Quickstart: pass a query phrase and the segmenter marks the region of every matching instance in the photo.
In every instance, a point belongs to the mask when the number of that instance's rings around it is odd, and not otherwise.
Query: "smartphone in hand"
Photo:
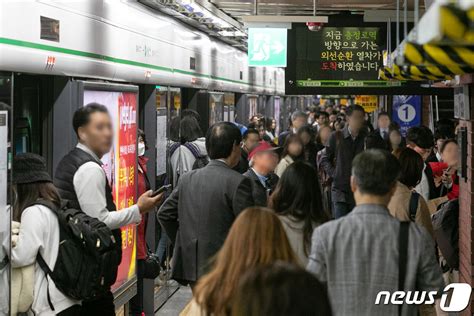
[[[151,197],[154,197],[166,191],[169,191],[172,187],[172,185],[170,184],[166,185],[165,185],[156,190],[152,193]]]

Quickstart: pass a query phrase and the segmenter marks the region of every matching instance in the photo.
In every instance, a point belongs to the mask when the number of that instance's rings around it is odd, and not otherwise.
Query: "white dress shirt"
[[[79,167],[74,176],[73,183],[80,207],[83,212],[90,216],[98,219],[103,222],[111,229],[116,229],[129,224],[139,224],[141,220],[141,215],[138,206],[134,205],[116,212],[111,212],[106,208],[107,204],[105,192],[107,178],[105,172],[101,166],[94,162],[88,162]],[[101,165],[100,159],[88,148],[80,142],[76,147],[92,155]]]

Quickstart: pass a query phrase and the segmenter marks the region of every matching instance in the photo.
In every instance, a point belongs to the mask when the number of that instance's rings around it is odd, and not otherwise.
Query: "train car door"
[[[13,83],[14,79],[12,73],[4,72],[0,72],[0,239],[2,242],[9,239],[11,235],[11,211],[10,207],[12,200],[11,172],[12,142],[13,128],[12,124],[13,96]],[[0,247],[0,314],[8,315],[10,308],[10,265],[4,259],[11,250]]]

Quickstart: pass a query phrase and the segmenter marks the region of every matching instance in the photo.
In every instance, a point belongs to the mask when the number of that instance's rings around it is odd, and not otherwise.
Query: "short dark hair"
[[[258,134],[256,135],[260,136],[259,131],[257,129],[253,128],[248,128],[243,134],[243,139],[246,140],[248,138],[249,134]]]
[[[265,265],[257,267],[246,272],[242,277],[237,288],[235,298],[232,304],[231,314],[238,316],[259,316],[263,315],[282,316],[292,315],[296,316],[319,315],[331,316],[332,312],[331,305],[324,285],[320,283],[316,277],[301,267],[282,262],[277,262],[270,265]]]
[[[409,148],[405,147],[399,154],[400,172],[399,181],[408,187],[412,188],[419,184],[422,178],[422,174],[424,169],[424,163],[422,157],[415,151]]]
[[[357,104],[353,104],[355,105],[351,105],[347,107],[346,108],[346,116],[352,116],[352,114],[356,111],[358,111],[364,114],[365,116],[365,111],[363,107]]]
[[[458,145],[458,142],[454,139],[449,139],[445,141],[444,141],[440,149],[440,153],[444,152],[445,149],[447,145],[451,143],[451,144],[455,144]]]
[[[400,167],[398,160],[386,150],[370,149],[358,154],[354,159],[352,165],[352,175],[353,175],[361,193],[383,196],[390,192],[394,185],[399,175]]]
[[[429,128],[425,126],[422,126],[418,127],[413,127],[409,129],[408,129],[406,138],[408,143],[412,143],[419,147],[423,148],[424,149],[428,149],[434,147],[434,139],[433,134]]]
[[[196,119],[199,124],[201,119],[199,113],[197,111],[190,109],[183,109],[181,113],[181,119],[184,119],[186,117],[192,117]]]
[[[98,112],[107,114],[109,113],[107,109],[104,105],[97,103],[90,103],[76,110],[73,116],[73,127],[76,134],[79,139],[78,129],[81,127],[85,126],[89,123],[91,114],[98,113]]]
[[[228,158],[231,154],[234,146],[239,145],[242,140],[242,136],[240,131],[238,127],[234,124],[229,122],[218,122],[210,127],[207,132],[206,137],[206,148],[210,159],[223,159]]]
[[[194,141],[200,137],[202,137],[202,131],[200,127],[199,122],[194,115],[188,115],[184,117],[183,117],[180,122],[180,139],[181,143],[193,142]]]
[[[390,118],[389,114],[387,112],[383,111],[382,111],[378,113],[378,118],[383,117],[381,116],[385,116],[389,118]]]

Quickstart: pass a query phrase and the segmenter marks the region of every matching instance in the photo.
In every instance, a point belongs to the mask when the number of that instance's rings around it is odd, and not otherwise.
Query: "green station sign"
[[[287,29],[283,28],[249,28],[248,33],[248,64],[252,67],[286,67],[287,63]]]

